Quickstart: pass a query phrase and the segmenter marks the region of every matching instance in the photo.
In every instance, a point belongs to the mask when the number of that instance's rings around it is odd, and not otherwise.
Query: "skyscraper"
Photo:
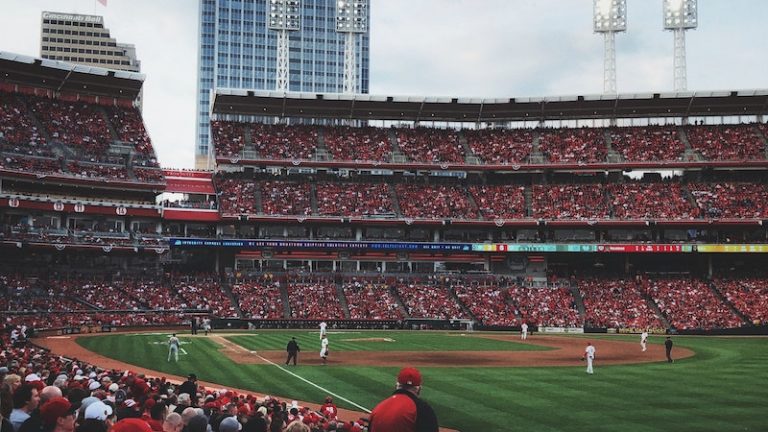
[[[58,60],[90,66],[97,66],[102,68],[140,72],[140,63],[136,56],[135,45],[118,43],[115,38],[111,37],[108,29],[104,27],[103,16],[64,13],[44,11],[41,16],[41,31],[40,54],[43,59]]]
[[[277,74],[277,32],[268,28],[268,19],[273,0],[200,0],[198,55],[198,75],[196,117],[196,168],[207,168],[210,136],[209,106],[211,88],[233,88],[267,90],[275,90]],[[336,31],[336,10],[337,0],[301,0],[301,18],[300,29],[289,33],[289,91],[328,93],[342,92],[344,77],[344,49],[345,35]],[[362,93],[369,93],[369,33],[365,32],[358,40],[358,87]]]

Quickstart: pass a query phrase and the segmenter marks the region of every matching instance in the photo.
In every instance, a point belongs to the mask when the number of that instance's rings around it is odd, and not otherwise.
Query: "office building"
[[[210,120],[209,115],[211,90],[215,88],[229,88],[275,90],[277,77],[277,32],[268,28],[268,18],[273,0],[200,0],[198,54],[198,75],[196,115],[196,166],[200,168],[210,167],[208,159],[210,139]],[[336,0],[300,0],[301,18],[299,30],[289,32],[289,91],[327,93],[343,92],[344,76],[344,52],[345,34],[336,31]],[[361,93],[369,93],[369,32],[365,31],[357,41],[358,88]]]

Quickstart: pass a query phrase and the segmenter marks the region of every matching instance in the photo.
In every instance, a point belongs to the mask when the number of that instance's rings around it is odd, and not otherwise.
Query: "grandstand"
[[[768,317],[763,290],[767,276],[750,270],[766,267],[768,205],[765,109],[767,97],[761,92],[634,95],[613,100],[594,97],[489,100],[293,94],[218,89],[214,95],[212,128],[216,165],[214,172],[161,169],[135,101],[143,82],[143,75],[71,66],[1,53],[0,58],[0,239],[4,256],[2,308],[12,321],[40,328],[79,330],[83,326],[182,325],[195,316],[208,315],[219,325],[312,326],[319,320],[358,327],[449,327],[470,321],[486,329],[515,329],[524,322],[537,327],[629,331],[647,327],[678,332],[764,332]],[[709,124],[713,118],[739,115],[738,124]],[[266,115],[280,119],[275,125],[257,121]]]

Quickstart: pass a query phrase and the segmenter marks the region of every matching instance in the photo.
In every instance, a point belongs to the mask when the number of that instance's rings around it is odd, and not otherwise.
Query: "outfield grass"
[[[441,425],[467,432],[496,431],[685,431],[768,431],[768,416],[764,413],[768,400],[768,338],[727,338],[675,337],[676,346],[689,348],[697,352],[694,357],[668,364],[664,362],[603,367],[597,359],[594,376],[586,375],[582,367],[532,368],[451,368],[421,367],[424,378],[423,398],[435,408]],[[195,371],[200,379],[234,387],[321,403],[326,393],[271,365],[236,365],[216,351],[219,347],[209,339],[195,338],[190,345],[181,345],[189,353],[177,363],[166,363],[165,335],[111,335],[77,339],[81,345],[107,356],[167,373],[182,375]],[[398,368],[374,367],[300,366],[289,371],[369,409],[391,392]],[[365,337],[389,337],[422,350],[515,350],[521,344],[468,337],[450,337],[440,333],[398,332],[365,333]],[[249,349],[282,349],[290,336],[296,336],[304,351],[313,351],[320,346],[316,332],[260,332],[259,337],[237,336],[231,338]],[[382,344],[341,342],[342,335],[330,336],[333,351],[383,349]],[[340,406],[351,409],[357,408],[336,398]],[[662,338],[652,336],[651,343],[662,343]]]

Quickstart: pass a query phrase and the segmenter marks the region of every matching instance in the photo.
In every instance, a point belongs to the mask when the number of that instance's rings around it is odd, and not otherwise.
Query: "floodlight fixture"
[[[267,28],[277,32],[277,44],[276,89],[279,91],[288,91],[289,87],[289,38],[288,31],[300,31],[301,21],[301,0],[269,0],[267,15]]]
[[[674,37],[673,77],[674,91],[687,91],[687,69],[685,31],[689,29],[694,29],[698,27],[698,13],[697,0],[663,0],[663,25],[665,30],[673,31]]]
[[[343,92],[349,94],[353,94],[358,92],[357,55],[357,44],[358,34],[362,34],[368,32],[368,14],[369,0],[337,0],[336,5],[336,31],[345,34],[344,71]]]
[[[594,32],[603,34],[604,40],[604,94],[616,94],[617,92],[615,33],[626,31],[626,21],[627,15],[626,0],[593,0],[593,26]]]

